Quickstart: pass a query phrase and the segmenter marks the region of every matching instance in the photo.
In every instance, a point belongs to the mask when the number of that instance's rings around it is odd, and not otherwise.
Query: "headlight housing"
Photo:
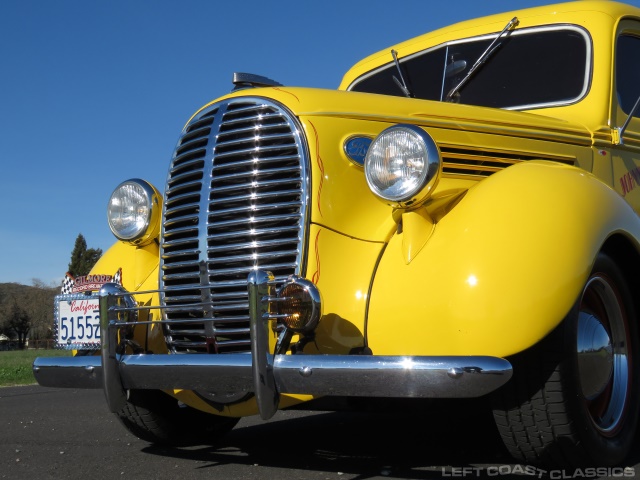
[[[131,179],[120,184],[113,192],[108,203],[107,214],[109,226],[113,234],[120,240],[130,242],[137,245],[144,245],[149,243],[159,235],[159,222],[161,206],[161,196],[155,187],[146,181],[138,179]]]
[[[442,162],[440,152],[434,140],[423,130],[413,125],[407,125],[399,124],[386,129],[377,136],[369,148],[365,160],[364,166],[367,183],[374,194],[391,206],[398,208],[406,208],[419,205],[427,199],[437,184],[442,170]]]

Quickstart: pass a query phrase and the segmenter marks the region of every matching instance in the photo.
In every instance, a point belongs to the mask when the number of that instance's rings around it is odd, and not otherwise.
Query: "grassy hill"
[[[30,348],[38,343],[34,339],[43,340],[51,336],[51,331],[53,324],[53,307],[55,295],[60,294],[60,288],[35,284],[31,286],[15,283],[0,283],[0,333],[4,333],[12,339],[16,336],[6,324],[16,302],[29,316],[29,328]],[[0,351],[0,386],[32,384],[36,382],[32,372],[32,363],[36,357],[49,356],[68,356],[73,354],[69,351],[61,350],[35,350],[31,349],[18,351]]]
[[[22,309],[28,317],[29,339],[45,339],[50,337],[53,323],[53,307],[55,295],[60,294],[60,288],[38,284],[30,286],[16,283],[0,283],[0,332],[14,339],[17,334],[9,327],[8,322],[15,305]]]

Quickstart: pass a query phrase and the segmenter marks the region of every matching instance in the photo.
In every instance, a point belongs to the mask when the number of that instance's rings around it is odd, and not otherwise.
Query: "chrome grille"
[[[247,282],[249,271],[258,268],[273,272],[277,281],[284,281],[288,275],[300,273],[301,254],[305,238],[308,173],[307,147],[296,120],[282,105],[261,98],[239,98],[217,103],[200,112],[184,129],[174,153],[165,190],[161,250],[161,278],[162,302],[165,307],[165,337],[173,352],[221,353],[250,351]]]

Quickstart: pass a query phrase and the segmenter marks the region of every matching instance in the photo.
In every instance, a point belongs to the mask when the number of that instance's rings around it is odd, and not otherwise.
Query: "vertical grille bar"
[[[277,281],[282,282],[288,275],[301,273],[306,229],[309,175],[308,149],[297,120],[281,104],[260,98],[244,97],[214,104],[196,115],[184,129],[174,153],[166,185],[161,244],[161,268],[160,283],[163,305],[167,306],[166,319],[181,320],[179,324],[164,325],[169,348],[176,353],[221,353],[250,351],[247,282],[248,273],[258,268],[274,272]]]

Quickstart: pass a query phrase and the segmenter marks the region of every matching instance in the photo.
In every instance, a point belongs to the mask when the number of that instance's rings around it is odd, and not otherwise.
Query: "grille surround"
[[[214,103],[196,114],[183,129],[172,158],[165,188],[160,247],[160,299],[163,309],[164,331],[168,347],[174,353],[227,353],[250,352],[247,276],[253,269],[272,270],[277,283],[283,283],[290,274],[304,274],[304,254],[307,239],[310,174],[308,146],[298,119],[283,104],[259,97],[241,97]]]

